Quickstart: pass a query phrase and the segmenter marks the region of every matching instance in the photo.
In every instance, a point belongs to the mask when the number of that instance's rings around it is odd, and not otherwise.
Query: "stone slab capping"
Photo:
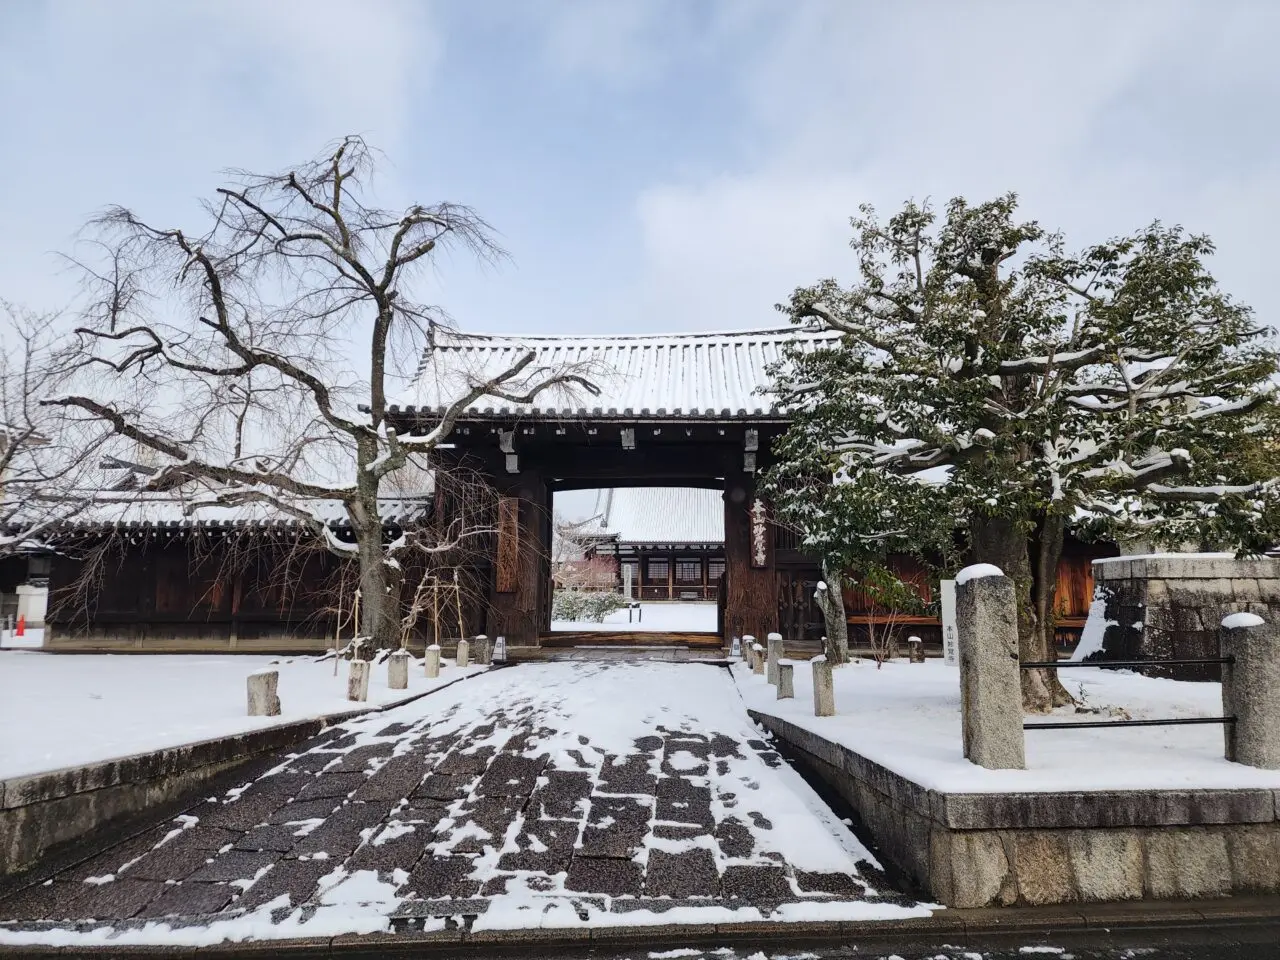
[[[767,651],[766,678],[769,683],[776,686],[778,682],[778,664],[783,655],[783,640],[780,633],[772,632],[767,635]]]
[[[752,645],[752,668],[754,674],[763,675],[765,672],[765,653],[764,648],[757,643]]]
[[[963,751],[968,760],[987,769],[1025,769],[1025,751],[1014,583],[993,565],[981,564],[965,568],[957,576],[957,621],[959,640]]]
[[[832,666],[824,654],[814,658],[810,661],[811,665],[813,685],[814,711],[814,716],[832,716],[836,715]]]
[[[779,660],[777,664],[778,679],[777,688],[777,699],[794,699],[794,664],[788,660]]]
[[[1225,754],[1227,760],[1264,769],[1280,769],[1280,629],[1255,614],[1237,613],[1223,618],[1220,635],[1222,656],[1234,657],[1234,662],[1222,665],[1223,714],[1236,717],[1236,722],[1224,724]]]
[[[347,700],[361,702],[367,702],[370,667],[369,661],[361,660],[351,660],[349,668]]]
[[[459,668],[469,666],[470,660],[470,649],[469,642],[465,639],[460,639],[457,644],[456,653],[456,664]]]
[[[247,707],[249,716],[278,716],[281,712],[281,703],[277,693],[278,685],[278,671],[258,671],[247,676]]]
[[[392,652],[388,659],[388,688],[393,689],[408,689],[408,666],[410,657],[407,650],[402,649]]]
[[[486,635],[482,634],[476,636],[475,641],[475,661],[477,665],[488,666],[492,665],[492,644]]]
[[[424,659],[424,670],[426,678],[438,678],[440,670],[441,649],[439,645],[433,644],[426,648]]]

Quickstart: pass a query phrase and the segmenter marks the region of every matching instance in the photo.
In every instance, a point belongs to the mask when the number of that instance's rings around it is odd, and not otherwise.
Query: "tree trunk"
[[[1019,659],[1025,661],[1040,660],[1040,635],[1036,625],[1032,597],[1033,580],[1028,538],[1016,520],[1006,517],[976,514],[970,519],[969,530],[971,562],[992,564],[998,567],[1014,582],[1017,605],[1017,621],[1019,641]],[[1054,699],[1045,669],[1021,671],[1023,706],[1027,712],[1044,713],[1052,709]]]
[[[818,603],[824,619],[826,630],[826,641],[824,653],[833,665],[840,665],[849,662],[848,635],[847,622],[843,599],[843,586],[842,577],[824,560],[822,567],[823,579],[828,589],[817,591]]]
[[[1034,592],[1034,604],[1036,652],[1035,659],[1045,661],[1055,660],[1056,600],[1057,573],[1065,539],[1066,515],[1054,510],[1046,514],[1042,520],[1038,535]],[[1074,705],[1076,701],[1061,683],[1056,670],[1045,670],[1045,682],[1050,692],[1054,706]]]

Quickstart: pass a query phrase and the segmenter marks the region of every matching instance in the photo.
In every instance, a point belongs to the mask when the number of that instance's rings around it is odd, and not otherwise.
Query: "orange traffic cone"
[[[25,636],[25,615],[20,615],[17,620],[15,636],[20,637]]]

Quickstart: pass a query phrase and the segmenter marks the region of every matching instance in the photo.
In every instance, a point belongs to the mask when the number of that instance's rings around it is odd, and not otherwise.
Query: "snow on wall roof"
[[[503,399],[481,398],[466,409],[471,416],[616,417],[653,419],[742,417],[773,418],[780,415],[771,396],[757,391],[772,384],[766,368],[782,358],[785,344],[798,341],[806,351],[839,338],[836,334],[790,329],[663,335],[571,336],[495,336],[443,334],[424,353],[414,385],[392,405],[392,412],[439,412],[469,384],[481,383],[506,371],[532,350],[535,359],[508,391],[518,394],[529,379],[571,367],[601,389],[597,396],[579,387],[556,387],[539,394],[531,404],[514,404]]]
[[[724,504],[721,491],[711,489],[681,488],[638,488],[609,488],[598,491],[596,512],[600,531],[616,535],[620,543],[662,543],[667,544],[724,543]]]

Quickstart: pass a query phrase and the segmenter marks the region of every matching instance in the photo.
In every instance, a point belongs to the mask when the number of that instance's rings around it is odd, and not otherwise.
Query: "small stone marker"
[[[487,666],[491,665],[492,659],[492,647],[486,635],[481,634],[476,636],[475,641],[475,664],[480,665]]]
[[[987,769],[1026,769],[1016,603],[1013,582],[994,566],[984,564],[966,568],[957,575],[957,620],[959,643],[963,748],[965,758]]]
[[[789,660],[780,660],[777,664],[778,677],[777,692],[777,699],[794,699],[794,664]]]
[[[753,655],[752,669],[754,674],[763,675],[765,671],[765,660],[764,649],[759,643],[752,645]]]
[[[1222,695],[1224,716],[1235,716],[1237,722],[1224,724],[1225,756],[1227,760],[1264,769],[1280,769],[1280,629],[1255,615],[1237,613],[1224,618],[1220,635],[1222,656],[1234,657],[1234,662],[1222,665]]]
[[[908,639],[909,662],[914,663],[925,663],[925,658],[922,639],[916,636],[910,636]]]
[[[746,655],[748,664],[754,669],[755,643],[755,638],[751,635],[747,634],[742,636],[742,645]]]
[[[400,649],[391,653],[388,659],[388,688],[393,689],[408,689],[408,667],[410,656],[406,650]]]
[[[730,657],[742,657],[742,647],[740,637],[734,636],[731,642]]]
[[[277,694],[278,680],[278,671],[262,671],[250,674],[247,679],[248,716],[278,716],[281,712],[281,704]]]
[[[350,663],[349,670],[347,700],[361,702],[367,702],[370,667],[370,662],[363,660],[353,659]]]
[[[505,662],[507,658],[507,652],[505,636],[499,635],[495,641],[492,655],[492,659],[498,662]]]
[[[814,710],[814,716],[831,716],[836,715],[832,666],[824,655],[813,658],[810,662],[813,682]]]
[[[457,644],[456,651],[456,665],[459,667],[467,667],[470,662],[470,647],[467,639],[460,639]]]
[[[780,633],[772,632],[767,635],[767,667],[766,672],[767,680],[770,684],[777,685],[778,681],[778,664],[783,655],[783,639]]]
[[[440,671],[441,649],[439,645],[433,644],[427,647],[424,657],[424,670],[426,678],[438,678]]]

